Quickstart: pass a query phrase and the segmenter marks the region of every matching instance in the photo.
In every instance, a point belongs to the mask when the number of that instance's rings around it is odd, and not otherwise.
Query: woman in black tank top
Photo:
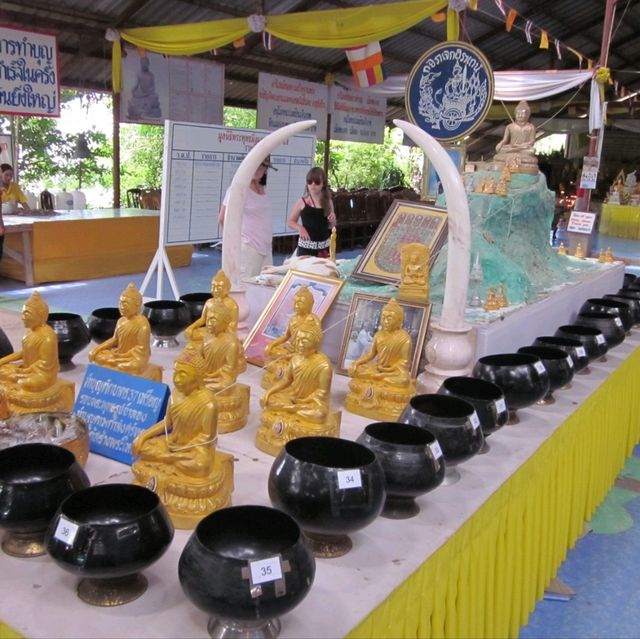
[[[304,195],[295,203],[288,219],[288,226],[299,232],[299,238],[297,250],[298,255],[309,255],[323,257],[329,257],[331,230],[335,225],[336,221],[330,194],[323,169],[314,166],[308,173],[306,179],[307,184]]]

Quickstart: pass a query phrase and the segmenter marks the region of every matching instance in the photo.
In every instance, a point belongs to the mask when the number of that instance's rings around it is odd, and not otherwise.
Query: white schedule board
[[[229,128],[223,126],[166,121],[163,173],[161,237],[164,246],[194,243],[206,243],[221,240],[222,230],[216,223],[220,206],[236,170],[249,150],[271,132],[262,130]],[[269,170],[266,190],[272,206],[274,235],[291,234],[286,222],[293,204],[304,192],[306,175],[313,162],[316,139],[310,135],[295,135],[271,153],[271,162],[278,170]]]

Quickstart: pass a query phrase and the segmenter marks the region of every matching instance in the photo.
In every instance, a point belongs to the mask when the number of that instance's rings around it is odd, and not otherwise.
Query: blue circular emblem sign
[[[406,88],[405,97],[406,110],[411,121],[442,143],[454,141],[472,132],[483,120],[493,100],[494,83],[491,67],[482,53],[470,45],[459,42],[446,42],[434,47],[422,55],[411,71]]]

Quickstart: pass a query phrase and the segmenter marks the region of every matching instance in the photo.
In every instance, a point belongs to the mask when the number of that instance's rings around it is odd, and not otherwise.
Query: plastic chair
[[[72,191],[73,203],[73,209],[77,210],[86,208],[86,196],[83,192],[79,190]]]
[[[142,189],[138,188],[134,188],[127,190],[126,194],[127,200],[127,206],[130,208],[142,208],[141,203],[141,199]]]

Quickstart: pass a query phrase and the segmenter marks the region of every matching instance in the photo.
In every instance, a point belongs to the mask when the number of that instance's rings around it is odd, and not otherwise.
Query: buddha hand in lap
[[[516,106],[515,121],[506,126],[503,138],[496,146],[497,153],[494,157],[495,161],[511,166],[515,165],[514,172],[537,174],[538,170],[538,164],[534,149],[535,137],[535,126],[528,121],[530,116],[530,109],[526,101],[522,101]]]
[[[339,436],[341,413],[330,410],[330,393],[333,370],[329,358],[318,350],[321,343],[322,333],[320,325],[314,317],[306,317],[297,327],[293,341],[294,352],[288,360],[282,378],[266,391],[261,401],[263,411],[255,443],[259,449],[271,455],[276,455],[287,441],[300,437],[313,435],[332,436]]]
[[[104,367],[116,369],[129,374],[147,377],[156,381],[162,381],[162,368],[149,364],[151,354],[150,343],[150,327],[148,319],[141,314],[142,296],[134,285],[130,283],[120,296],[119,309],[121,316],[116,325],[114,335],[93,349],[89,354],[89,361]]]
[[[22,312],[23,322],[27,330],[22,340],[22,349],[0,359],[0,417],[6,417],[13,414],[54,411],[71,412],[75,398],[75,386],[73,382],[58,378],[59,366],[57,337],[54,331],[46,322],[49,312],[48,306],[36,290],[24,304]]]
[[[216,450],[217,436],[217,409],[214,394],[204,386],[205,363],[200,354],[193,350],[187,350],[175,362],[174,379],[175,390],[171,394],[165,418],[136,437],[132,445],[132,454],[139,457],[132,465],[135,483],[149,487],[156,492],[167,509],[175,526],[179,528],[192,528],[205,516],[216,510],[230,505],[233,486],[233,456]]]
[[[415,383],[410,374],[409,365],[411,353],[411,337],[402,327],[404,313],[397,301],[392,299],[382,310],[381,319],[381,328],[374,336],[370,351],[359,357],[353,364],[348,372],[352,379],[349,384],[350,389],[345,400],[345,406],[351,412],[375,419],[392,421],[398,418],[408,401],[415,393]]]
[[[211,307],[207,315],[206,326],[207,332],[202,342],[200,352],[205,362],[206,369],[204,379],[205,387],[214,392],[218,410],[218,433],[233,432],[246,424],[249,411],[250,388],[245,384],[236,383],[238,373],[246,369],[246,359],[242,345],[236,334],[229,332],[229,326],[232,321],[232,313],[222,301],[218,300]]]

